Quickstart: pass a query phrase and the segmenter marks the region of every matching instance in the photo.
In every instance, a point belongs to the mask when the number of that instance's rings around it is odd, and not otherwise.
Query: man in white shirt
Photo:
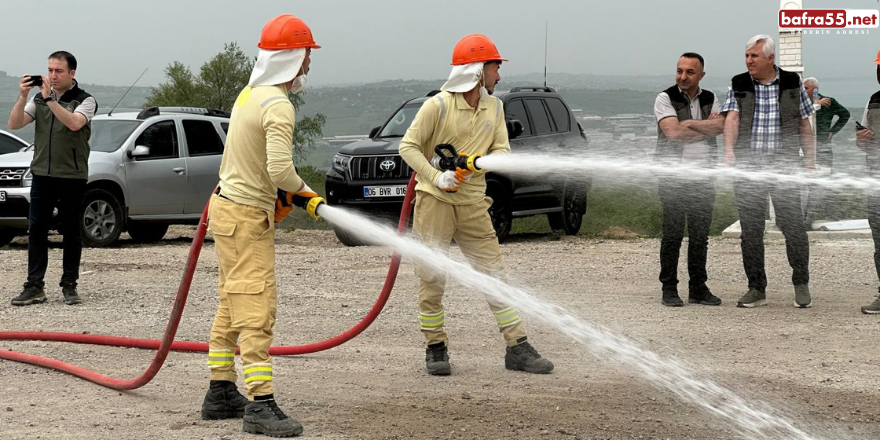
[[[721,300],[712,294],[706,284],[708,277],[706,267],[708,240],[715,196],[714,179],[710,177],[687,177],[674,174],[659,177],[658,186],[663,212],[663,228],[660,253],[661,269],[659,279],[662,284],[662,305],[681,308],[684,304],[677,292],[678,276],[678,262],[685,223],[688,228],[688,270],[689,276],[688,303],[720,306]],[[719,114],[720,104],[713,93],[699,87],[700,80],[705,76],[703,57],[689,51],[680,57],[677,65],[676,84],[658,95],[655,101],[655,114],[658,124],[658,139],[656,159],[673,167],[683,164],[691,166],[712,166],[716,162],[718,149],[715,137],[723,131],[724,117]]]

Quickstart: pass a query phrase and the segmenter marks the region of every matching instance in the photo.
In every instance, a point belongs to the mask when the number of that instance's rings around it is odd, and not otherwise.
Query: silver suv
[[[124,230],[135,240],[145,242],[162,239],[170,224],[196,224],[218,180],[218,174],[229,123],[229,112],[211,109],[178,107],[151,107],[137,113],[120,113],[94,116],[91,123],[89,178],[81,210],[82,240],[87,246],[101,247],[113,244]],[[29,168],[33,156],[32,147],[23,152],[0,155],[0,246],[7,244],[16,236],[27,234],[32,175]]]
[[[11,133],[1,130],[0,131],[0,154],[3,154],[23,151],[29,144]]]

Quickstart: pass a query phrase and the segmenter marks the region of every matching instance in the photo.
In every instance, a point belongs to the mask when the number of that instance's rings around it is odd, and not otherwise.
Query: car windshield
[[[142,121],[128,120],[93,120],[91,123],[91,135],[89,141],[90,151],[111,152],[118,150],[132,132],[142,123]]]
[[[420,103],[415,105],[407,105],[401,108],[386,124],[380,133],[378,137],[382,138],[395,137],[403,137],[416,115],[421,105]]]

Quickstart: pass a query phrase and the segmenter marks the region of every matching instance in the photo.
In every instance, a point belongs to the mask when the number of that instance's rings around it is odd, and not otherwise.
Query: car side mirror
[[[514,139],[518,137],[523,134],[524,128],[520,120],[515,119],[511,119],[506,121],[507,125],[508,137],[510,139]]]
[[[142,145],[138,145],[132,150],[130,150],[126,153],[129,159],[140,157],[144,157],[149,156],[150,152],[150,148]]]
[[[381,127],[382,126],[379,126],[372,128],[369,134],[369,138],[375,138],[379,131]]]

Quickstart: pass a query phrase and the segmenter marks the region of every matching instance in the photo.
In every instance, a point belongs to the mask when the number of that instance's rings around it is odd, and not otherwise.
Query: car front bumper
[[[30,204],[30,187],[0,187],[0,191],[6,192],[6,200],[0,203],[0,227],[6,228],[23,229],[28,229],[28,219]]]

